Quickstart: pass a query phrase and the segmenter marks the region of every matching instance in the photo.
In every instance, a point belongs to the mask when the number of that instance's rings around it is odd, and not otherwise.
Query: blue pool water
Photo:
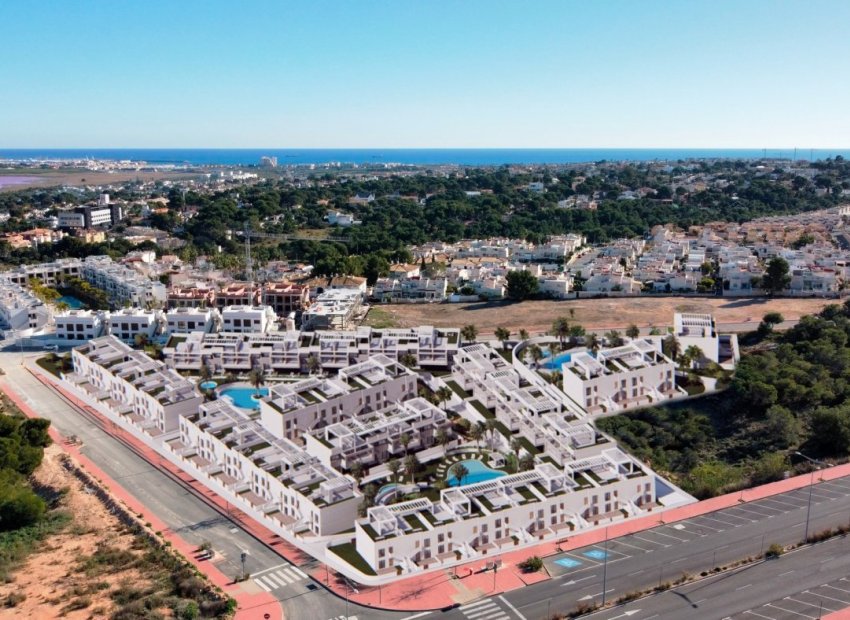
[[[254,397],[257,393],[256,388],[249,386],[244,386],[240,387],[232,387],[221,390],[219,396],[229,398],[235,406],[246,409],[256,410],[260,408],[259,402]],[[268,396],[270,390],[264,387],[259,389],[259,396]]]
[[[214,389],[217,387],[218,383],[215,381],[206,381],[201,383],[200,382],[199,387],[203,390],[209,390]]]
[[[69,309],[80,309],[84,307],[84,303],[80,300],[75,297],[68,295],[63,295],[57,299],[57,303],[59,302],[63,302],[68,305]]]
[[[580,566],[583,562],[567,557],[556,560],[554,563],[565,568],[569,569],[574,568]]]
[[[481,460],[467,460],[459,462],[465,466],[469,473],[464,477],[462,482],[463,486],[491,480],[506,475],[506,473],[488,468]],[[449,467],[447,474],[447,481],[450,486],[460,486],[460,482],[453,476],[452,467]]]
[[[375,500],[374,500],[376,504],[383,504],[388,497],[396,490],[399,485],[395,483],[391,483],[383,486],[379,489],[375,496]]]
[[[596,560],[604,560],[607,556],[607,552],[600,550],[591,550],[589,551],[583,552],[583,555],[589,558]]]
[[[542,367],[549,370],[555,370],[560,371],[562,364],[569,362],[571,359],[571,354],[579,351],[574,351],[572,352],[562,353],[554,357],[554,358],[550,356],[543,359],[541,363]]]

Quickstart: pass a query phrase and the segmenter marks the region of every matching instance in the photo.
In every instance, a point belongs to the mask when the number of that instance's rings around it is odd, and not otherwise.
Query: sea
[[[516,164],[561,164],[609,161],[676,161],[694,159],[749,159],[768,158],[813,160],[839,156],[850,158],[850,149],[662,149],[624,149],[610,148],[588,149],[532,149],[510,148],[476,149],[258,149],[137,149],[133,148],[111,149],[0,149],[0,160],[74,160],[89,159],[145,162],[149,164],[185,166],[256,165],[263,156],[277,157],[278,165],[342,164],[373,165],[381,164],[493,166]]]

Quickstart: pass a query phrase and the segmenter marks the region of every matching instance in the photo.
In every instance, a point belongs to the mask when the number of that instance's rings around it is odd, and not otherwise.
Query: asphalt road
[[[777,558],[750,565],[734,572],[720,575],[592,615],[593,620],[611,620],[628,618],[632,620],[689,620],[694,618],[733,620],[803,620],[819,618],[824,615],[850,606],[850,541],[845,537],[838,537],[825,542],[800,549]]]
[[[544,563],[554,579],[469,604],[445,614],[432,614],[427,617],[449,620],[541,620],[556,612],[570,612],[581,602],[601,602],[604,582],[605,598],[610,601],[630,592],[649,589],[661,583],[673,582],[685,573],[694,575],[748,556],[758,556],[772,543],[789,544],[803,540],[810,488],[803,488],[767,499],[744,503],[734,507],[672,524],[661,525],[649,530],[546,558]],[[850,476],[830,482],[817,482],[812,489],[810,533],[850,522]],[[848,573],[837,570],[829,579],[840,578]],[[712,617],[691,612],[690,618]],[[791,595],[795,583],[792,579],[788,584]]]
[[[382,612],[351,604],[326,590],[304,573],[304,567],[295,567],[185,487],[178,481],[151,465],[125,445],[104,431],[96,422],[41,383],[20,365],[20,353],[0,353],[0,365],[17,391],[36,412],[49,419],[59,432],[66,436],[74,434],[83,442],[81,451],[188,543],[195,546],[209,540],[215,553],[212,561],[223,574],[235,576],[241,573],[240,556],[243,550],[248,552],[245,568],[258,588],[271,592],[281,602],[287,620],[330,620],[349,615],[364,619],[393,620],[410,614]]]

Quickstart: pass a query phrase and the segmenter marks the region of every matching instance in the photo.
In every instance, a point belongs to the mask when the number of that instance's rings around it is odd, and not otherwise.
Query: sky
[[[277,0],[1,0],[0,5],[0,148],[208,147],[213,148],[616,148],[850,148],[849,0],[550,0],[312,0],[300,2]]]

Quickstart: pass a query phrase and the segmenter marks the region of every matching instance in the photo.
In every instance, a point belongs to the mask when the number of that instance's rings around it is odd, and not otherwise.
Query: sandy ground
[[[0,176],[28,177],[32,179],[27,183],[4,186],[0,183],[0,191],[14,191],[34,187],[47,187],[67,185],[76,186],[98,186],[116,184],[134,180],[151,181],[170,179],[184,180],[200,177],[197,173],[117,171],[113,173],[82,170],[69,170],[48,171],[20,169],[16,170],[4,170],[0,172]]]
[[[773,299],[697,298],[677,297],[645,298],[612,298],[559,301],[527,301],[519,303],[500,302],[461,304],[419,304],[374,306],[377,310],[374,317],[367,317],[366,323],[380,323],[379,317],[388,319],[401,327],[428,325],[443,327],[459,327],[469,324],[475,324],[481,335],[491,334],[496,327],[502,326],[514,331],[525,329],[532,334],[550,329],[554,318],[565,316],[589,329],[623,328],[633,323],[641,327],[672,325],[674,312],[712,313],[719,323],[741,323],[751,319],[756,324],[766,312],[778,311],[787,319],[796,319],[803,315],[815,313],[828,303],[842,303],[835,300],[811,299]]]
[[[5,600],[11,592],[23,593],[27,598],[12,608],[0,608],[0,618],[27,618],[33,620],[61,618],[79,619],[108,617],[114,608],[110,594],[126,583],[138,588],[150,583],[135,569],[99,573],[95,576],[87,576],[79,563],[102,546],[123,550],[130,549],[135,539],[95,496],[86,493],[82,483],[61,466],[60,457],[64,454],[59,446],[53,445],[46,449],[43,463],[34,475],[38,481],[54,488],[70,488],[62,503],[65,508],[74,515],[74,521],[61,533],[48,537],[14,574],[12,582],[0,585],[0,600]],[[86,600],[90,603],[83,609],[71,609],[75,604],[80,605]]]

